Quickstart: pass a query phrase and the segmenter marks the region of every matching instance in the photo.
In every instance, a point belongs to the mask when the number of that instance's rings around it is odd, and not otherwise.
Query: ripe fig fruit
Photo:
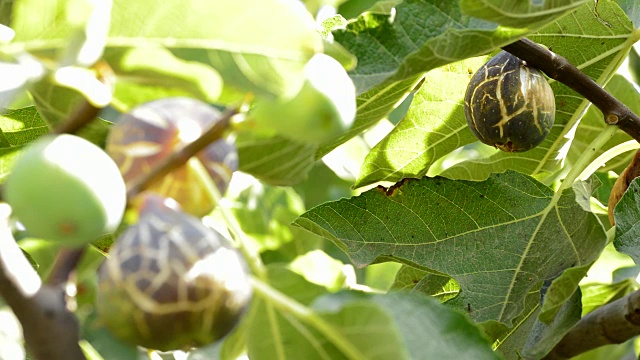
[[[507,52],[503,51],[492,58],[475,73],[466,90],[464,109],[467,122],[472,133],[482,142],[507,152],[520,152],[529,150],[537,146],[545,139],[553,125],[555,117],[555,98],[551,88],[541,71],[531,67],[521,60]]]
[[[99,147],[86,140],[74,135],[63,134],[61,135],[45,135],[26,147],[16,162],[4,185],[5,200],[11,205],[14,214],[32,236],[59,241],[70,246],[81,246],[95,240],[100,236],[115,231],[123,216],[126,203],[126,191],[124,182],[113,160]]]
[[[118,166],[128,186],[142,175],[148,172],[172,153],[195,140],[205,131],[215,124],[222,114],[218,110],[198,100],[187,98],[165,98],[140,105],[117,119],[108,136],[106,150]],[[222,195],[226,191],[233,172],[238,169],[238,157],[236,145],[228,139],[219,139],[211,144],[193,158],[188,163],[153,183],[147,190],[175,199],[186,212],[199,216],[207,215],[217,204],[206,187],[212,182]],[[203,166],[210,177],[202,178],[193,166]]]
[[[356,112],[356,95],[355,86],[340,63],[328,55],[316,54],[306,65],[304,70],[306,79],[300,91],[292,99],[268,100],[264,99],[258,100],[248,114],[248,119],[255,121],[259,126],[276,130],[279,134],[297,141],[312,143],[319,143],[335,137],[348,129],[354,121]]]
[[[203,224],[198,218],[181,212],[177,206],[171,206],[171,200],[152,195],[144,198],[139,221],[121,234],[109,251],[109,257],[101,266],[98,273],[98,286],[96,303],[99,319],[118,338],[129,343],[151,349],[166,351],[204,346],[220,339],[230,332],[242,317],[252,297],[252,290],[247,266],[241,254],[219,233]]]

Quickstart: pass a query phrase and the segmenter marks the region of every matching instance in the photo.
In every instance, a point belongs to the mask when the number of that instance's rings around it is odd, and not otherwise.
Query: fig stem
[[[525,61],[530,65],[541,70],[550,77],[568,86],[583,96],[596,106],[603,113],[603,118],[607,124],[614,124],[640,143],[640,117],[613,96],[565,58],[526,38],[524,38],[501,48]],[[631,44],[638,39],[630,39]]]
[[[640,149],[640,144],[634,140],[629,140],[625,142],[617,145],[607,150],[600,155],[593,161],[589,165],[581,174],[578,179],[581,180],[585,180],[603,166],[609,161],[622,154],[631,151]]]
[[[281,311],[294,315],[295,317],[311,326],[317,330],[342,352],[348,359],[359,360],[368,358],[356,347],[335,327],[326,321],[311,309],[299,303],[285,294],[275,289],[268,284],[254,277],[251,278],[254,291],[261,296],[268,303],[272,304]]]
[[[192,158],[192,167],[196,173],[203,181],[205,188],[208,193],[214,200],[226,224],[229,231],[234,238],[236,246],[248,263],[252,273],[263,281],[268,281],[267,275],[265,267],[260,258],[258,253],[251,251],[247,245],[249,241],[234,216],[222,203],[222,195],[213,182],[203,164],[198,160]]]
[[[140,193],[154,182],[163,177],[175,169],[186,164],[188,160],[213,142],[221,138],[230,125],[231,118],[240,112],[236,107],[229,109],[222,114],[218,121],[194,141],[177,150],[157,164],[151,171],[142,175],[133,181],[127,192],[127,198],[130,202]]]
[[[570,188],[583,172],[589,165],[597,152],[599,150],[616,134],[617,129],[614,127],[608,126],[593,139],[586,149],[580,156],[572,166],[571,169],[556,192],[556,194],[562,193],[563,190]]]

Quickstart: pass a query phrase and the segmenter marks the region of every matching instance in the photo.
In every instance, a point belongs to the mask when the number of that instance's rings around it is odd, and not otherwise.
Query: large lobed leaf
[[[565,14],[586,1],[561,0],[553,2],[543,18],[522,18],[514,28],[500,27],[496,23],[478,19],[463,13],[463,9],[458,1],[415,0],[406,0],[397,6],[393,17],[368,13],[349,25],[346,30],[334,34],[336,40],[358,57],[358,66],[350,73],[357,89],[362,92],[386,80],[400,81],[452,62],[486,53],[519,38]],[[487,15],[481,11],[477,11],[467,2],[467,9],[480,15]],[[537,9],[528,9],[535,13]]]
[[[368,191],[359,196],[328,203],[315,207],[296,219],[295,224],[333,241],[349,255],[354,264],[361,266],[390,259],[449,275],[459,283],[461,292],[453,301],[460,309],[470,306],[473,310],[471,316],[477,321],[496,320],[511,326],[511,321],[523,311],[523,302],[529,292],[538,288],[543,280],[555,278],[567,268],[586,265],[595,260],[605,244],[606,237],[601,224],[594,214],[584,209],[571,188],[560,195],[526,175],[510,171],[503,174],[495,174],[482,182],[452,181],[441,177],[405,180],[388,189],[379,187]]]
[[[419,177],[424,175],[434,161],[459,147],[477,141],[468,129],[464,116],[462,101],[470,75],[470,70],[480,67],[486,59],[482,57],[447,65],[429,72],[424,78],[424,83],[416,93],[407,114],[387,136],[371,150],[362,164],[360,177],[354,186],[358,187],[381,181],[397,181],[406,177]]]
[[[489,342],[475,325],[463,315],[440,304],[435,300],[419,294],[368,294],[349,291],[317,297],[324,292],[318,286],[308,283],[301,277],[282,267],[269,266],[269,277],[273,286],[302,304],[309,305],[316,315],[328,323],[342,340],[349,343],[366,359],[413,359],[424,358],[426,354],[435,359],[463,358],[474,359],[498,359],[497,355],[491,350]],[[305,322],[285,311],[280,311],[266,299],[257,298],[247,320],[254,325],[249,327],[247,337],[248,355],[253,359],[343,359],[347,358],[329,339]]]

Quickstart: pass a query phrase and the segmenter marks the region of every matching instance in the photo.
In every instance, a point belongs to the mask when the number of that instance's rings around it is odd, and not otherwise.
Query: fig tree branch
[[[595,348],[610,344],[620,344],[640,334],[640,289],[626,296],[611,303],[596,309],[582,318],[561,340],[544,359],[553,360],[568,359]]]
[[[605,122],[610,125],[616,125],[640,143],[640,117],[605,90],[592,79],[573,65],[565,58],[528,39],[524,38],[503,47],[503,49],[525,61],[530,65],[541,70],[550,77],[568,86],[583,96],[595,105],[603,114]]]
[[[84,98],[78,106],[70,116],[69,119],[59,124],[52,132],[56,134],[61,134],[65,133],[74,134],[97,117],[101,109],[94,106]]]
[[[74,134],[96,118],[102,109],[91,104],[88,100],[83,98],[81,102],[69,116],[66,120],[57,125],[55,129],[53,129],[53,133],[60,134],[65,133]],[[93,68],[97,74],[97,78],[106,86],[113,86],[115,76],[110,66],[104,61],[100,61],[93,66]]]
[[[10,207],[5,204],[0,204],[0,295],[11,308],[21,324],[26,345],[32,355],[38,360],[53,359],[85,359],[84,355],[78,344],[79,334],[79,325],[74,315],[66,307],[64,287],[43,285],[39,277],[14,240],[9,223]]]

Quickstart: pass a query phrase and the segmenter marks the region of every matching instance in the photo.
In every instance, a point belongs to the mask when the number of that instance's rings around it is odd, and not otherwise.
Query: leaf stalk
[[[297,302],[293,299],[275,289],[269,285],[256,278],[252,278],[252,283],[255,291],[263,297],[267,303],[271,303],[281,311],[294,315],[295,317],[311,326],[317,330],[328,339],[349,359],[356,360],[364,360],[368,358],[357,348],[336,328],[309,308]]]

